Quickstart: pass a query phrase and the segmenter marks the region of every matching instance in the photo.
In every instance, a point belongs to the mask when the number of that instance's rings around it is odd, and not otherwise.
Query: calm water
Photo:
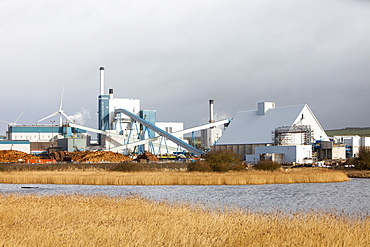
[[[333,210],[350,214],[356,213],[365,214],[370,214],[370,179],[352,179],[351,181],[339,183],[318,183],[286,184],[256,185],[226,186],[117,186],[73,185],[35,184],[0,184],[0,193],[14,193],[47,195],[64,194],[100,195],[117,196],[137,195],[154,200],[163,200],[196,203],[209,207],[237,207],[250,210],[267,212],[279,210],[286,212],[294,212],[300,210]],[[23,187],[39,187],[37,188],[21,188]]]

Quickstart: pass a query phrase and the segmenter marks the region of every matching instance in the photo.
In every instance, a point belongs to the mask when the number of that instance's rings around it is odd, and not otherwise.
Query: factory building
[[[370,147],[370,137],[361,137],[357,135],[352,136],[348,136],[344,135],[342,136],[333,136],[334,144],[336,146],[343,146],[345,149],[345,157],[348,158],[358,157],[359,150],[360,146]]]
[[[0,140],[0,150],[12,150],[21,151],[30,154],[30,141],[22,140],[10,141],[12,140]]]
[[[7,135],[7,139],[10,140],[27,140],[31,142],[49,142],[58,138],[63,137],[64,130],[62,126],[56,125],[53,126],[49,125],[23,125],[13,126],[9,125],[8,128]]]
[[[260,102],[256,110],[243,111],[237,112],[230,124],[216,144],[211,148],[215,150],[230,149],[241,156],[248,162],[253,163],[257,162],[267,156],[270,160],[274,157],[280,161],[297,163],[312,159],[312,144],[317,140],[329,140],[325,132],[316,118],[310,109],[307,104],[281,107],[276,107],[274,102]],[[291,153],[294,149],[294,155]]]
[[[40,152],[46,150],[49,146],[58,146],[57,140],[62,139],[82,139],[85,147],[89,144],[89,138],[85,130],[70,127],[66,125],[9,125],[7,133],[7,140],[12,141],[28,141],[30,146],[30,152],[35,153]]]

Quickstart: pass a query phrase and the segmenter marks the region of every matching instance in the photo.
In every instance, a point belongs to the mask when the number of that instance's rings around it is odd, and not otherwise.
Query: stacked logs
[[[159,158],[153,154],[149,152],[144,152],[144,153],[137,156],[137,160],[146,160],[152,162],[158,162],[159,160]]]
[[[25,152],[13,150],[0,150],[0,162],[18,162],[23,161],[27,159],[35,159],[38,158],[33,155],[25,153]]]
[[[58,151],[59,152],[54,152],[49,156],[59,162],[71,161],[75,162],[88,163],[100,163],[104,162],[115,163],[120,163],[128,161],[131,161],[132,159],[122,154],[116,153],[109,151],[78,151],[74,152]]]

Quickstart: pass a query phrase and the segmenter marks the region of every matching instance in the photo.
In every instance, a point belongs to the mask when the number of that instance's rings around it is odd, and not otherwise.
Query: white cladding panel
[[[127,110],[136,115],[139,113],[140,109],[140,101],[139,99],[123,98],[111,98],[113,99],[109,99],[109,114],[114,116],[114,111],[117,109],[123,109]]]
[[[346,148],[344,147],[333,147],[332,150],[332,159],[345,159],[346,157]]]
[[[203,149],[208,149],[216,143],[222,135],[222,130],[218,128],[213,128],[209,129],[205,129],[201,130],[201,145]]]
[[[129,117],[123,114],[122,113],[120,119],[115,119],[115,116],[114,111],[117,109],[124,109],[133,113],[137,116],[140,110],[140,100],[136,99],[126,98],[112,98],[110,99],[109,100],[109,127],[112,131],[114,129],[118,131],[124,131],[120,134],[126,135],[130,133],[130,129],[136,129],[131,126],[131,121]]]
[[[361,144],[361,137],[357,135],[353,136],[334,136],[333,138],[336,144],[337,143],[347,145],[353,147],[359,147]]]
[[[184,128],[184,123],[182,122],[156,122],[155,126],[169,133],[171,133],[183,130]]]
[[[28,140],[31,142],[49,142],[53,136],[52,133],[30,133],[24,132],[20,133],[12,132],[9,136],[9,140]],[[56,136],[56,133],[54,133],[54,136]]]
[[[301,164],[303,164],[305,159],[311,159],[312,157],[312,146],[310,145],[297,145],[293,146],[256,146],[255,149],[254,161],[258,163],[260,156],[260,154],[284,154],[284,162],[293,163],[293,162]],[[252,160],[253,159],[252,155],[248,155],[248,158],[246,155],[246,159]]]
[[[362,146],[366,146],[369,147],[370,145],[370,137],[361,137],[361,144]]]
[[[0,142],[0,150],[13,150],[20,151],[30,154],[30,146],[29,142],[28,144],[1,144]]]
[[[309,105],[305,105],[300,113],[294,122],[294,124],[299,125],[309,125],[313,131],[314,139],[317,140],[329,140],[325,132],[320,124],[308,106]]]

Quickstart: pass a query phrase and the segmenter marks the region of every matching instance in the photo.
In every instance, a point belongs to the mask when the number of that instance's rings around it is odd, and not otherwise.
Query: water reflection
[[[280,210],[278,211],[291,212],[303,210],[333,210],[346,213],[370,213],[370,179],[352,179],[351,181],[339,183],[312,183],[290,184],[251,185],[229,186],[119,186],[71,185],[39,184],[0,184],[0,193],[14,193],[48,195],[63,194],[73,194],[94,195],[98,194],[112,196],[125,196],[134,194],[154,200],[163,200],[195,203],[199,203],[208,207],[237,207],[254,211],[262,211],[266,212]]]

